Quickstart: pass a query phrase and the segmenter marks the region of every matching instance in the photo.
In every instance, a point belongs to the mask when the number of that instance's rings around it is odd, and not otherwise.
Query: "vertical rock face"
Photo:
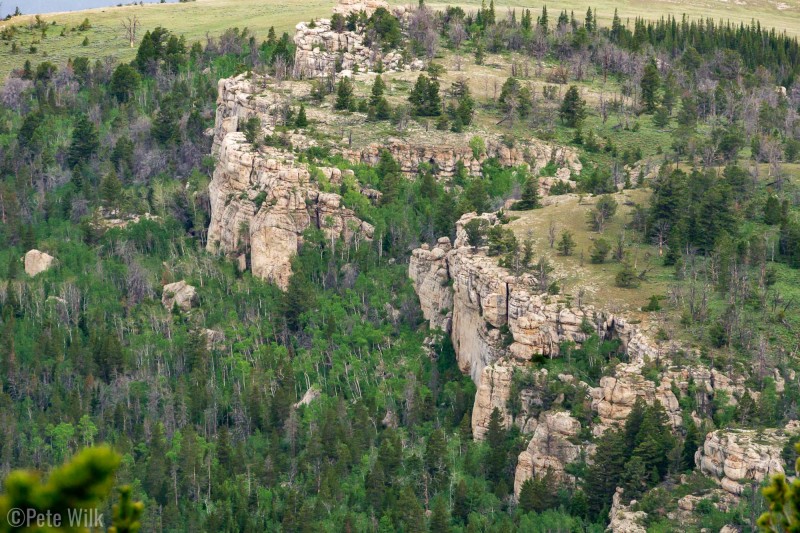
[[[432,249],[424,247],[414,251],[410,260],[409,273],[421,302],[424,315],[431,323],[431,327],[439,327],[449,332],[454,345],[460,369],[478,382],[484,367],[508,354],[520,361],[529,361],[533,355],[553,356],[558,354],[559,344],[565,341],[584,342],[587,336],[584,329],[587,325],[604,337],[615,335],[629,336],[631,328],[588,307],[577,309],[552,301],[549,295],[531,293],[532,280],[530,275],[517,278],[497,265],[497,258],[488,256],[468,246],[464,224],[476,216],[470,213],[459,220],[454,248],[444,238]],[[481,216],[489,225],[496,223],[496,217],[491,214]]]
[[[695,462],[701,472],[717,480],[722,488],[734,495],[740,495],[751,481],[758,483],[772,475],[785,472],[785,465],[782,456],[783,447],[792,436],[800,433],[800,422],[792,421],[783,429],[772,428],[763,430],[739,429],[721,429],[708,434],[703,445],[695,454]]]
[[[549,470],[558,482],[571,481],[572,476],[565,472],[565,465],[579,460],[587,447],[579,443],[579,435],[581,428],[581,423],[566,412],[560,411],[549,411],[541,414],[535,426],[528,447],[519,456],[515,474],[514,487],[515,495],[519,496],[523,483],[530,478],[542,478]]]
[[[269,111],[276,101],[268,94],[255,96],[246,91],[257,91],[255,84],[240,76],[231,80],[221,80],[214,145],[217,163],[209,189],[211,213],[207,247],[211,251],[238,255],[249,252],[253,275],[272,281],[285,290],[291,276],[291,260],[301,246],[303,232],[310,227],[320,228],[329,239],[341,238],[356,245],[362,240],[372,238],[373,226],[358,219],[353,212],[341,205],[341,197],[337,194],[321,192],[312,180],[307,165],[295,162],[293,153],[270,147],[256,149],[246,141],[243,134],[236,131],[240,121]]]
[[[35,249],[32,249],[25,254],[24,259],[24,267],[27,274],[32,277],[51,268],[55,260],[53,256]]]
[[[623,489],[617,488],[616,492],[613,498],[611,508],[609,514],[610,523],[607,530],[613,533],[646,533],[646,529],[642,524],[647,517],[647,513],[640,511],[633,512],[629,510],[630,505],[626,506],[622,502]]]
[[[658,385],[641,375],[642,367],[642,362],[628,364],[621,364],[616,367],[614,376],[605,376],[600,379],[600,386],[591,391],[593,399],[592,404],[593,409],[598,413],[600,420],[600,425],[596,427],[598,433],[609,426],[623,423],[632,409],[637,399],[642,398],[648,405],[658,400],[663,406],[673,427],[679,427],[682,423],[681,412],[678,400],[672,390],[672,383],[670,379],[665,377]]]

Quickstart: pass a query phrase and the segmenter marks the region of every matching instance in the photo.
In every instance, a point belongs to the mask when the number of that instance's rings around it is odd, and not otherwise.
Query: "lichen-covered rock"
[[[582,166],[575,151],[570,148],[555,145],[536,140],[530,140],[511,148],[507,147],[498,136],[486,135],[486,151],[476,157],[469,145],[470,135],[437,132],[428,139],[416,139],[413,144],[401,139],[390,139],[384,143],[375,143],[363,148],[342,151],[345,157],[354,161],[373,165],[377,163],[383,150],[388,150],[406,174],[416,174],[421,163],[434,165],[440,177],[449,177],[455,174],[459,162],[463,164],[468,172],[473,175],[480,175],[483,163],[489,158],[495,158],[501,166],[510,166],[529,165],[535,173],[553,160],[562,168],[559,175],[568,179],[572,172],[580,173]]]
[[[446,255],[451,250],[450,239],[443,236],[432,250],[426,245],[414,250],[409,261],[409,276],[417,289],[424,318],[428,320],[432,329],[440,328],[449,334],[452,317],[453,294],[450,285]]]
[[[531,478],[542,478],[549,470],[558,482],[562,482],[572,477],[565,473],[566,464],[579,460],[587,447],[579,443],[579,435],[581,428],[580,422],[565,411],[549,411],[541,414],[533,432],[527,449],[520,453],[517,464],[514,483],[514,492],[518,497],[524,481]]]
[[[506,429],[510,427],[513,421],[507,410],[507,405],[510,395],[514,370],[514,365],[505,361],[500,361],[483,369],[476,393],[472,414],[472,422],[473,436],[475,440],[483,440],[488,430],[491,414],[496,407],[502,416],[503,424]]]
[[[637,400],[641,398],[648,404],[658,401],[662,404],[673,427],[679,427],[682,423],[682,417],[678,400],[672,389],[671,381],[665,377],[658,385],[642,376],[642,363],[627,364],[623,363],[617,366],[613,376],[605,376],[600,379],[600,386],[590,391],[593,397],[592,406],[599,416],[601,424],[596,428],[598,433],[611,425],[618,425],[624,422]]]
[[[785,472],[785,465],[782,456],[783,447],[792,435],[800,433],[800,422],[792,421],[784,428],[771,428],[762,430],[746,429],[721,429],[708,434],[703,445],[695,454],[695,463],[701,472],[715,479],[723,489],[734,495],[740,495],[751,481],[758,483],[772,475]]]
[[[184,280],[168,284],[163,287],[162,298],[162,305],[170,311],[176,306],[183,311],[188,311],[197,304],[197,295],[195,287],[189,284]]]
[[[55,258],[47,253],[34,249],[27,251],[24,257],[24,269],[27,274],[32,277],[51,268],[54,264]]]
[[[612,501],[612,505],[609,514],[610,523],[606,531],[614,533],[646,533],[646,528],[642,525],[647,516],[646,512],[640,511],[630,511],[630,505],[625,506],[622,502],[623,489],[617,488]]]
[[[340,75],[354,71],[356,66],[361,73],[375,70],[379,64],[383,71],[403,70],[404,66],[402,53],[395,51],[383,52],[377,42],[371,47],[366,44],[363,29],[358,27],[356,32],[347,30],[336,32],[329,19],[316,19],[313,25],[302,21],[296,25],[294,40],[296,47],[294,63],[295,76],[299,78],[319,78],[333,75],[338,71]]]
[[[254,275],[273,282],[285,290],[291,276],[291,259],[298,253],[304,231],[311,227],[320,228],[331,241],[340,238],[357,247],[361,242],[372,238],[373,226],[357,218],[352,210],[345,208],[339,195],[320,191],[317,183],[313,182],[307,165],[296,162],[293,153],[269,146],[256,150],[237,130],[240,120],[270,112],[276,101],[269,91],[262,91],[242,75],[231,80],[221,80],[214,147],[217,163],[209,189],[211,213],[207,248],[213,252],[222,252],[239,258],[238,265],[247,267],[248,262],[245,253],[250,252],[249,265]],[[327,177],[341,180],[341,174],[331,171]]]

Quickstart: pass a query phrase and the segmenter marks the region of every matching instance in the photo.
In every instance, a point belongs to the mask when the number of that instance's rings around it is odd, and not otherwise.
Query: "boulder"
[[[184,279],[180,281],[168,284],[163,287],[162,298],[162,303],[169,311],[176,305],[181,311],[189,311],[196,305],[198,299],[195,287],[188,284]]]
[[[32,249],[25,254],[24,259],[24,267],[27,274],[32,277],[51,268],[54,264],[55,258],[47,253],[34,249]]]

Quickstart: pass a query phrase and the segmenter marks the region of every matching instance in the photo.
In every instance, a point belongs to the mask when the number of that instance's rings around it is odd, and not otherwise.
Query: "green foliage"
[[[565,230],[561,234],[560,239],[556,242],[556,247],[560,254],[564,256],[571,256],[574,251],[576,244],[573,235],[570,231]]]
[[[79,510],[97,509],[107,497],[114,482],[114,475],[120,463],[120,456],[107,447],[99,447],[83,450],[67,463],[52,472],[43,484],[35,472],[18,470],[10,473],[4,483],[5,492],[0,498],[0,531],[15,531],[19,530],[10,513],[12,509],[20,509],[27,513],[30,509],[38,516],[59,516],[65,525],[63,531],[76,531],[81,528],[68,526],[68,517]]]
[[[576,128],[583,122],[586,114],[585,103],[581,96],[577,86],[571,85],[567,91],[561,105],[559,112],[560,119],[566,126]]]
[[[335,102],[333,107],[338,110],[345,110],[354,111],[356,103],[354,95],[354,89],[352,81],[349,77],[342,77],[337,85]]]
[[[428,117],[439,116],[441,113],[441,99],[439,93],[439,81],[429,79],[425,74],[420,74],[411,91],[408,100],[412,105],[414,110],[414,114],[418,116]]]

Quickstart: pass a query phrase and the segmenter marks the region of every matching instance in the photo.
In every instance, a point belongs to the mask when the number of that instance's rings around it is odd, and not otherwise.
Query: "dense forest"
[[[469,14],[457,6],[435,13],[422,4],[399,20],[386,9],[331,19],[335,27],[363,31],[375,46],[427,62],[399,105],[380,75],[363,92],[348,77],[315,80],[308,99],[288,105],[276,134],[260,140],[256,121],[241,128],[250,142],[292,150],[300,162],[352,170],[355,181],[337,188],[345,203],[380,236],[367,243],[333,242],[319,229],[306,230],[286,292],[239,269],[230,258],[206,251],[210,213],[208,187],[216,163],[211,151],[218,79],[246,73],[290,80],[296,48],[289,34],[260,36],[237,28],[193,44],[161,27],[146,31],[131,64],[75,56],[67,65],[26,61],[3,83],[0,96],[0,478],[21,467],[48,472],[90,446],[107,443],[118,455],[113,484],[131,486],[122,497],[144,503],[141,531],[402,531],[407,532],[604,531],[617,486],[648,515],[648,531],[675,531],[673,496],[710,485],[695,469],[695,453],[713,428],[779,428],[798,418],[797,329],[800,325],[794,291],[800,265],[800,222],[796,178],[800,153],[800,90],[794,81],[800,67],[798,41],[773,29],[700,20],[623,21],[616,13],[611,27],[599,27],[594,9],[585,14],[498,10],[493,3]],[[524,135],[567,144],[579,152],[584,171],[548,195],[600,196],[586,230],[600,235],[617,214],[617,190],[647,190],[646,202],[633,206],[620,245],[611,234],[595,239],[586,261],[612,268],[619,291],[646,284],[653,264],[670,272],[671,290],[638,305],[675,310],[677,328],[695,337],[701,363],[722,372],[747,371],[746,386],[760,394],[730,403],[724,394],[680,396],[683,426],[674,430],[661,404],[638,402],[618,428],[587,436],[597,452],[568,466],[573,483],[559,483],[550,475],[527,480],[515,497],[513,475],[527,436],[494,410],[484,441],[473,440],[471,413],[477,385],[459,367],[450,337],[430,332],[407,272],[410,250],[454,233],[463,213],[496,211],[513,198],[512,212],[543,209],[539,181],[555,175],[554,161],[539,172],[486,160],[477,176],[462,166],[446,181],[429,164],[409,179],[387,150],[375,166],[348,161],[329,146],[293,150],[285,134],[312,127],[305,110],[323,102],[339,114],[363,114],[370,123],[401,129],[408,120],[450,132],[477,131],[480,119],[498,126],[510,145]],[[560,287],[548,261],[501,224],[488,228],[477,222],[465,228],[471,246],[484,246],[506,269],[537,274],[542,293],[558,294]],[[554,374],[568,370],[593,387],[627,356],[617,341],[598,337],[589,326],[586,343],[561,347],[567,358],[536,361]],[[482,98],[464,82],[445,87],[439,62],[453,56],[475,65],[512,57],[497,98]],[[731,524],[749,531],[766,507],[755,483],[729,509],[698,505],[697,530]],[[581,388],[550,379],[542,389],[541,412],[557,401],[587,425],[595,416]],[[161,305],[162,286],[180,279],[197,286],[199,302],[190,312]],[[19,260],[30,249],[45,250],[58,259],[54,268],[30,278]],[[565,257],[580,253],[569,230],[552,235],[549,246]],[[625,251],[635,242],[658,250],[647,267]],[[595,99],[578,89],[610,79],[613,88]],[[380,201],[366,201],[355,183],[380,190]],[[487,150],[477,134],[469,145],[477,155]],[[532,386],[532,376],[519,374],[514,387]],[[785,376],[785,387],[777,391],[775,375]],[[102,504],[110,517],[114,497]],[[784,460],[796,458],[788,444]]]

